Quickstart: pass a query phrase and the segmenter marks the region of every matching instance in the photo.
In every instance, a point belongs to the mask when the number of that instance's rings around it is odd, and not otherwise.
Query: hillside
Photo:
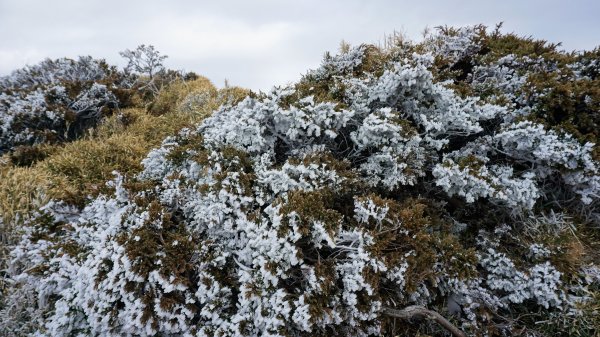
[[[596,336],[600,326],[600,151],[597,146],[600,127],[600,50],[565,53],[559,45],[477,26],[459,28],[441,27],[416,42],[394,35],[383,46],[342,44],[337,55],[326,54],[319,68],[307,71],[299,82],[258,93],[234,87],[218,89],[202,76],[163,68],[164,57],[149,45],[121,53],[130,62],[124,70],[92,58],[48,60],[0,79],[0,195],[3,265],[0,304],[0,335],[81,336],[410,336]]]

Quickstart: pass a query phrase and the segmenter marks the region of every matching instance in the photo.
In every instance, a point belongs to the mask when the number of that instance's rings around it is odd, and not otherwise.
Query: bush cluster
[[[398,38],[384,48],[370,45],[347,47],[337,56],[327,55],[319,68],[309,71],[298,83],[238,99],[230,99],[202,122],[168,137],[141,161],[140,173],[117,174],[103,193],[78,206],[56,199],[41,207],[24,228],[25,234],[11,253],[12,285],[6,299],[4,331],[52,336],[122,335],[127,336],[312,336],[443,335],[446,331],[428,321],[399,321],[387,313],[417,304],[439,312],[470,336],[594,335],[600,326],[598,315],[600,284],[597,249],[600,220],[600,163],[597,155],[599,99],[597,88],[598,52],[566,53],[553,44],[478,27],[441,28],[418,43]],[[184,96],[165,91],[154,104],[178,105],[182,111],[197,111]]]

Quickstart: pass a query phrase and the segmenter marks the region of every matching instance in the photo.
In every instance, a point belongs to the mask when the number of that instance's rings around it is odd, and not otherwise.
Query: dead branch
[[[415,306],[409,306],[400,310],[391,308],[385,307],[383,309],[384,314],[404,320],[411,320],[415,318],[419,317],[434,321],[440,325],[454,336],[457,337],[467,337],[467,335],[462,331],[437,312],[428,309],[422,306],[413,305]]]

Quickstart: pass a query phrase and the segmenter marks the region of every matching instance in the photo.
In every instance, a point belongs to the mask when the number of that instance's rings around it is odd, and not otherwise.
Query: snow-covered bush
[[[0,79],[0,153],[12,150],[15,146],[71,140],[79,136],[88,128],[95,125],[103,115],[119,107],[119,100],[113,91],[119,80],[119,75],[113,67],[109,67],[103,60],[96,60],[89,57],[81,57],[76,60],[64,59],[46,60],[35,66],[28,66]]]
[[[488,35],[482,27],[444,30],[420,44],[405,43],[385,51],[366,44],[326,58],[321,68],[308,72],[299,83],[260,94],[253,94],[236,104],[226,104],[197,126],[167,138],[142,161],[145,170],[136,176],[117,176],[109,185],[115,193],[94,198],[82,210],[55,200],[38,211],[12,255],[13,288],[8,303],[33,297],[27,312],[40,335],[213,336],[362,336],[441,333],[434,325],[393,319],[387,309],[421,305],[451,316],[451,321],[473,335],[509,335],[517,331],[538,335],[555,328],[553,324],[535,324],[541,318],[562,317],[566,325],[556,327],[559,335],[572,319],[592,314],[581,305],[592,302],[599,285],[582,233],[598,230],[600,187],[596,147],[587,135],[570,131],[577,122],[562,126],[540,117],[539,108],[547,103],[529,79],[538,69],[557,68],[556,54],[524,65],[522,51],[530,40],[518,40],[518,48],[509,49],[497,33]]]
[[[22,146],[27,147],[43,143],[57,143],[74,140],[84,135],[86,131],[95,126],[105,117],[120,109],[145,105],[152,113],[161,114],[174,109],[181,99],[176,94],[186,94],[197,89],[202,89],[210,93],[211,97],[216,95],[215,89],[207,78],[199,78],[196,74],[165,69],[161,62],[166,58],[151,46],[142,45],[133,51],[127,50],[121,54],[130,62],[124,70],[120,70],[101,59],[94,59],[90,56],[80,57],[75,60],[65,58],[54,60],[47,59],[36,65],[25,67],[0,78],[0,154],[13,151],[17,147]],[[176,80],[174,88],[161,92],[162,88]],[[151,104],[143,100],[153,99],[157,95],[162,96]]]

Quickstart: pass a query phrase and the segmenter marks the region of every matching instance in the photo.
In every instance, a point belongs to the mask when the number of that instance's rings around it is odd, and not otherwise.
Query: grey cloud
[[[277,1],[273,0],[251,1],[183,1],[97,0],[86,1],[66,0],[44,1],[22,0],[0,0],[0,74],[7,74],[12,70],[48,57],[87,55],[106,58],[110,63],[123,64],[117,52],[143,43],[153,44],[162,52],[169,55],[168,67],[199,72],[221,86],[226,77],[230,83],[256,89],[268,90],[272,85],[294,81],[309,68],[317,66],[325,50],[335,50],[342,39],[354,44],[377,41],[397,29],[417,40],[423,28],[439,25],[462,25],[482,23],[489,25],[504,21],[504,30],[557,42],[562,41],[565,49],[590,49],[598,45],[597,34],[600,24],[595,16],[600,10],[598,1],[525,1],[509,0],[500,2],[463,0],[451,1],[372,1],[360,0],[314,1]]]

